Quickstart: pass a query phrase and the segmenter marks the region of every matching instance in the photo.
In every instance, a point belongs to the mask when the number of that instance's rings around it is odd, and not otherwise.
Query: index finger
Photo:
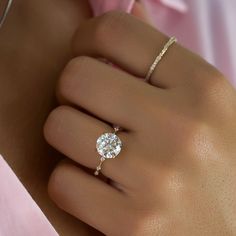
[[[148,24],[137,19],[137,18],[122,12],[110,12],[98,17],[92,19],[81,25],[76,34],[74,42],[74,48],[76,55],[87,55],[97,57],[102,57],[107,59],[130,73],[139,77],[145,77],[150,66],[156,57],[161,51],[163,47],[168,40],[168,36],[158,31]],[[184,83],[187,79],[192,77],[193,71],[197,71],[195,67],[201,63],[206,63],[199,57],[177,44],[172,46],[170,50],[166,53],[158,67],[154,72],[150,82],[154,85],[165,88],[172,87]]]

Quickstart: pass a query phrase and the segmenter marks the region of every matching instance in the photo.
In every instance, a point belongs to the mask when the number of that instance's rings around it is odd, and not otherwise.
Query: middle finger
[[[93,58],[87,57],[79,57],[72,60],[65,69],[60,80],[58,90],[59,99],[76,105],[84,109],[95,116],[109,123],[118,125],[128,130],[138,130],[142,125],[145,117],[153,107],[153,101],[157,101],[155,104],[161,106],[160,98],[164,90],[152,86],[139,80],[125,72],[113,67]]]

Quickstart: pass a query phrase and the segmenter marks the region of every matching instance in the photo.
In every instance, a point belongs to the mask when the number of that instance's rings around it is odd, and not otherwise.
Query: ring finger
[[[76,162],[89,168],[95,169],[99,163],[100,157],[96,150],[96,139],[102,134],[106,132],[112,132],[114,131],[110,126],[103,122],[98,120],[97,119],[71,107],[65,106],[60,106],[53,111],[49,116],[46,122],[44,129],[45,137],[49,144]],[[123,147],[120,154],[115,159],[107,160],[104,163],[102,169],[102,173],[107,177],[119,183],[127,183],[127,178],[130,178],[132,171],[132,167],[133,159],[136,155],[135,151],[138,147],[133,146],[133,142],[128,141],[133,138],[131,133],[125,132],[119,132],[118,135],[122,141]],[[123,175],[124,171],[128,175]],[[125,149],[127,145],[129,148]],[[122,173],[119,171],[122,170]]]

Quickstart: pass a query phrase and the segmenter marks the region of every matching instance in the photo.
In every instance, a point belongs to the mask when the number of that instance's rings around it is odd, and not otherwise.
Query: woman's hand
[[[236,113],[236,99],[235,90],[217,70],[202,59],[177,44],[173,45],[163,58],[151,77],[150,85],[135,77],[144,77],[150,65],[169,38],[131,16],[116,11],[91,20],[78,29],[79,38],[75,39],[75,52],[77,57],[68,63],[61,77],[58,89],[58,97],[61,105],[50,114],[45,126],[45,137],[50,144],[75,162],[61,162],[52,174],[49,184],[49,193],[59,207],[97,229],[106,235],[123,236],[147,236],[151,235],[176,236],[194,235],[199,236],[236,235]],[[111,124],[117,124],[125,129],[117,135],[123,140],[123,149],[117,158],[105,161],[102,170],[103,175],[111,180],[110,185],[86,171],[84,167],[95,169],[99,162],[99,157],[95,149],[96,140],[102,133],[112,131]],[[99,61],[97,57],[105,58],[117,65],[121,70]]]

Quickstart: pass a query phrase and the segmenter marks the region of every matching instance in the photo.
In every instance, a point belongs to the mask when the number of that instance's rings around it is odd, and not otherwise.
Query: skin
[[[95,235],[94,230],[70,216],[70,215],[59,209],[56,206],[50,199],[47,192],[47,185],[49,176],[56,163],[63,157],[51,149],[46,143],[43,137],[43,125],[48,114],[56,105],[55,92],[55,88],[59,75],[67,62],[72,57],[71,46],[71,41],[75,31],[79,24],[91,17],[91,10],[87,2],[83,0],[63,0],[51,1],[43,0],[39,1],[25,0],[23,1],[15,1],[4,25],[0,32],[0,92],[1,96],[0,103],[0,149],[3,156],[29,192],[48,218],[60,235],[74,236],[79,234],[84,235]]]
[[[11,9],[3,26],[0,30],[0,92],[1,96],[0,103],[0,147],[1,153],[14,172],[39,206],[60,235],[65,236],[84,235],[102,235],[90,227],[71,216],[57,207],[50,199],[47,191],[48,179],[54,167],[63,156],[58,153],[51,148],[46,143],[43,137],[43,126],[49,113],[57,104],[55,97],[55,88],[60,74],[68,61],[73,57],[73,53],[71,49],[71,42],[78,25],[92,17],[92,13],[88,2],[83,0],[65,0],[49,1],[43,0],[39,1],[26,0],[22,1],[14,1]],[[144,20],[148,20],[145,12],[140,4],[135,4],[132,14],[137,16]]]
[[[48,189],[51,197],[60,208],[109,236],[155,236],[181,236],[185,235],[198,236],[227,236],[236,234],[236,190],[235,186],[236,178],[235,142],[236,138],[236,92],[219,71],[199,57],[178,44],[172,45],[154,72],[148,85],[136,77],[145,77],[151,63],[168,39],[165,35],[133,17],[119,12],[112,12],[91,20],[80,26],[74,41],[74,53],[78,56],[67,64],[60,78],[57,89],[57,95],[60,106],[52,111],[44,127],[45,138],[55,148],[68,157],[57,166],[51,176]],[[118,134],[123,143],[123,149],[117,158],[105,161],[102,170],[105,179],[95,177],[86,168],[94,170],[100,161],[95,149],[96,140],[102,133],[112,131],[111,124],[117,124],[125,129]],[[119,67],[113,67],[97,59],[105,58]]]

